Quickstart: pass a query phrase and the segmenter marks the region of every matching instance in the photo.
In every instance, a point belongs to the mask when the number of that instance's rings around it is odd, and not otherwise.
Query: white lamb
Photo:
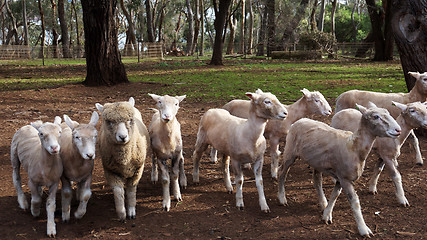
[[[336,100],[336,107],[335,112],[337,113],[343,109],[354,108],[356,103],[366,106],[369,101],[375,103],[379,107],[386,108],[395,119],[400,113],[400,109],[396,108],[392,106],[392,101],[398,102],[404,104],[418,101],[423,102],[427,100],[427,72],[423,73],[413,72],[407,72],[416,79],[415,85],[409,93],[383,93],[366,91],[354,90],[349,91],[345,92],[338,96]],[[423,164],[423,160],[419,146],[419,142],[413,131],[411,131],[412,139],[411,137],[416,154],[416,162],[419,166]]]
[[[103,106],[97,102],[96,107],[101,113],[102,121],[99,133],[99,149],[101,156],[106,180],[113,190],[116,210],[120,221],[125,221],[126,217],[126,212],[124,200],[126,188],[127,210],[127,216],[132,219],[136,219],[136,197],[137,185],[142,175],[147,151],[149,144],[149,135],[146,127],[143,122],[139,110],[134,107],[135,102],[132,96],[128,102],[123,102],[107,103]]]
[[[321,93],[317,91],[311,92],[305,88],[300,91],[304,94],[301,98],[294,103],[289,105],[285,105],[288,111],[288,116],[283,120],[272,119],[268,121],[265,129],[264,136],[269,142],[270,146],[271,166],[271,175],[273,179],[277,179],[278,164],[280,155],[279,145],[280,141],[285,141],[291,124],[300,119],[315,114],[326,116],[330,115],[332,112],[330,105]],[[229,111],[232,115],[244,118],[248,118],[250,105],[250,101],[246,100],[233,100],[223,106],[223,108]],[[216,150],[212,148],[211,157],[212,162],[216,162]]]
[[[97,112],[93,112],[90,122],[87,124],[79,124],[78,122],[72,121],[67,115],[63,115],[65,123],[61,123],[62,133],[60,140],[61,148],[60,154],[63,165],[63,173],[61,178],[62,188],[61,186],[62,204],[62,220],[67,223],[70,219],[70,205],[72,197],[72,190],[71,186],[72,182],[77,183],[77,189],[76,194],[79,201],[79,206],[73,215],[78,219],[82,218],[85,214],[88,201],[91,196],[92,171],[94,166],[96,140],[97,134],[96,125],[99,119],[99,116]]]
[[[398,164],[397,159],[400,154],[400,149],[412,129],[420,127],[427,127],[427,110],[426,106],[427,102],[416,102],[407,104],[403,104],[396,102],[391,102],[402,111],[396,120],[402,129],[401,135],[395,139],[385,137],[377,138],[372,149],[380,156],[369,183],[369,191],[375,195],[377,192],[377,184],[379,176],[385,165],[390,174],[396,189],[396,196],[400,204],[404,206],[409,206],[409,203],[404,194],[404,191],[402,186],[401,175],[397,169]],[[331,126],[338,129],[353,131],[356,131],[361,119],[362,115],[360,112],[354,109],[345,109],[335,114],[332,119]]]
[[[199,165],[200,159],[209,144],[227,157],[224,160],[224,177],[227,190],[232,193],[232,188],[228,168],[229,158],[230,156],[236,178],[236,206],[242,210],[244,206],[242,193],[243,179],[243,175],[241,165],[247,163],[252,163],[256,181],[259,197],[259,201],[262,211],[266,212],[270,211],[264,195],[262,176],[262,168],[266,143],[263,133],[268,119],[284,119],[287,114],[287,110],[277,99],[272,93],[263,93],[260,89],[255,93],[245,93],[251,100],[251,104],[249,118],[245,119],[233,116],[227,111],[223,109],[209,109],[202,117],[200,123],[193,155],[193,182],[199,183]]]
[[[61,149],[59,141],[62,132],[60,125],[62,119],[56,115],[54,123],[38,121],[34,122],[19,129],[13,137],[11,144],[11,161],[13,169],[13,182],[17,192],[18,202],[21,208],[25,210],[28,209],[28,202],[22,190],[21,182],[20,169],[21,163],[28,174],[28,186],[31,191],[31,214],[36,217],[40,215],[40,208],[42,201],[41,197],[43,193],[42,189],[43,185],[49,188],[49,194],[46,202],[47,222],[47,235],[50,237],[56,237],[56,230],[54,218],[54,214],[56,206],[56,195],[58,188],[61,175],[63,171],[63,167],[59,153]]]
[[[170,189],[170,179],[167,160],[171,158],[172,174],[173,193],[177,201],[182,201],[178,179],[179,177],[180,185],[185,188],[187,186],[187,182],[184,169],[184,160],[180,124],[176,118],[179,107],[179,104],[187,95],[172,97],[167,95],[161,96],[154,94],[149,94],[156,102],[157,109],[153,109],[156,111],[149,126],[150,139],[152,151],[152,166],[151,179],[154,183],[158,181],[158,167],[160,167],[161,173],[163,192],[163,208],[165,211],[169,211],[171,203],[169,187]]]
[[[304,118],[294,123],[291,127],[287,136],[287,142],[283,154],[283,164],[280,169],[278,197],[281,204],[287,205],[284,184],[290,167],[295,161],[299,157],[305,161],[314,169],[313,182],[319,196],[319,203],[323,211],[323,220],[327,223],[332,223],[332,211],[338,196],[343,188],[351,205],[358,228],[359,232],[362,236],[369,236],[373,233],[366,225],[362,216],[360,204],[358,196],[355,192],[353,182],[357,180],[362,174],[364,167],[366,158],[370,151],[376,137],[396,137],[401,133],[401,129],[397,122],[392,118],[386,109],[376,107],[374,104],[370,104],[368,109],[362,106],[357,105],[362,114],[361,122],[358,129],[354,133],[333,128],[322,122]],[[325,197],[322,187],[322,173],[327,173],[337,180],[328,203]]]

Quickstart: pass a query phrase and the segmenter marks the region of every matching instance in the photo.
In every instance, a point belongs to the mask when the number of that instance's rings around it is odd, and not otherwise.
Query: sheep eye
[[[415,109],[410,109],[409,111],[410,113],[414,113],[415,111]]]
[[[44,135],[44,134],[40,132],[39,135],[41,137],[45,136]]]
[[[380,119],[381,118],[377,115],[375,115],[372,117],[376,120]]]
[[[315,102],[318,103],[320,101],[317,99],[315,99]]]
[[[267,104],[271,104],[271,100],[267,99],[263,101],[265,102],[263,103]]]

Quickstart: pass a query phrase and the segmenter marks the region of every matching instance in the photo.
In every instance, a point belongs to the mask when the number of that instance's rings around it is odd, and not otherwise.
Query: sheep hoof
[[[163,209],[166,213],[167,212],[169,211],[169,208],[165,206]]]
[[[416,165],[421,166],[423,166],[423,163],[422,162],[418,162],[417,164],[416,162]]]
[[[64,220],[62,220],[63,223],[67,223],[66,224],[70,222],[70,220],[68,219]]]
[[[328,219],[329,220],[325,220],[325,222],[327,225],[332,224],[332,220]]]
[[[129,219],[136,219],[136,216],[134,215],[130,216],[129,215]]]
[[[371,194],[374,195],[378,194],[378,193],[375,189],[374,191],[370,191]]]
[[[157,184],[157,181],[152,181],[150,182],[154,185]]]
[[[239,209],[237,210],[243,211],[245,209],[243,208],[245,207],[241,206],[236,207]]]
[[[56,236],[56,234],[48,234],[48,237],[51,238],[55,238]]]
[[[233,190],[227,190],[228,195],[229,194],[233,194]]]
[[[271,212],[269,208],[265,209],[261,211],[265,213],[270,213]]]

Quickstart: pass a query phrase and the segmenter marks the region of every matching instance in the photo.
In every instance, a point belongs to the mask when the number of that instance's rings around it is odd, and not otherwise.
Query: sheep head
[[[31,127],[32,126],[38,131],[38,135],[40,139],[42,145],[49,153],[50,154],[58,154],[60,150],[59,138],[60,138],[62,130],[60,124],[62,119],[58,116],[56,116],[54,122],[54,123],[47,122],[43,123],[40,121],[38,121],[31,123]]]
[[[247,92],[246,94],[251,100],[251,104],[255,105],[255,111],[257,116],[265,119],[277,119],[281,120],[285,119],[288,113],[284,105],[280,103],[276,96],[268,92],[264,93],[259,89],[254,93]]]
[[[415,102],[407,104],[398,103],[393,101],[392,104],[400,109],[402,112],[401,114],[407,124],[412,128],[416,128],[421,127],[426,128],[427,126],[427,102],[422,103],[420,102]]]
[[[147,94],[152,97],[155,102],[156,100],[156,106],[160,113],[160,119],[164,122],[168,122],[174,119],[177,113],[179,108],[179,104],[186,96],[187,95],[173,97],[168,95],[161,96],[154,94]]]
[[[96,125],[99,119],[99,116],[97,112],[93,112],[90,122],[87,124],[81,124],[74,122],[66,115],[63,116],[65,123],[69,126],[72,131],[72,140],[75,147],[77,147],[78,151],[83,159],[90,160],[95,159],[95,150],[97,135]]]
[[[377,107],[374,103],[370,102],[369,101],[368,108],[366,108],[358,104],[356,104],[358,110],[362,113],[362,117],[361,122],[368,126],[368,130],[376,136],[381,137],[390,137],[395,138],[399,136],[401,132],[401,128],[399,125],[386,109]]]
[[[327,101],[321,93],[317,91],[310,92],[310,91],[304,88],[301,91],[307,103],[307,106],[310,112],[310,113],[323,115],[324,116],[328,116],[332,113],[332,109]]]

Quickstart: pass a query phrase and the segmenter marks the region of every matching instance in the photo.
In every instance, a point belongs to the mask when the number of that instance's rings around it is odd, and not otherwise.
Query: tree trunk
[[[321,6],[319,16],[320,14],[319,19],[319,31],[322,32],[323,32],[324,28],[324,24],[325,12],[325,0],[321,0]]]
[[[135,30],[131,15],[127,10],[124,4],[124,0],[120,0],[120,5],[124,15],[125,15],[126,19],[128,23],[128,28],[126,32],[127,38],[128,39],[127,42],[128,43],[125,47],[125,51],[128,56],[132,56],[133,54],[133,49],[137,50],[135,49],[137,48],[136,41]]]
[[[234,47],[235,35],[236,31],[235,30],[237,22],[237,19],[233,16],[229,16],[227,21],[229,22],[228,24],[230,27],[228,42],[226,52],[227,55],[230,55],[234,53]]]
[[[258,56],[264,56],[265,44],[266,31],[267,25],[267,11],[265,7],[264,8],[262,12],[260,7],[260,15],[261,21],[260,19],[261,24],[259,32],[258,40],[257,55]]]
[[[337,4],[338,1],[336,0],[332,0],[331,17],[331,32],[335,39],[335,31],[336,33],[335,26],[335,16]]]
[[[199,13],[200,13],[199,6],[199,0],[195,0],[194,3],[194,35],[192,49],[193,54],[196,50],[197,45],[198,41],[199,32],[200,28],[200,20]]]
[[[193,55],[192,49],[193,45],[194,35],[194,20],[193,22],[194,17],[193,12],[191,6],[190,0],[186,0],[187,14],[188,30],[187,41],[186,54],[189,56]]]
[[[61,38],[63,53],[63,57],[65,58],[69,58],[72,56],[70,55],[69,40],[68,28],[67,26],[64,2],[64,0],[58,0],[58,15],[60,24],[61,32]]]
[[[151,0],[145,0],[146,9],[147,23],[147,38],[148,42],[155,42],[154,31],[153,26],[154,28],[153,21],[153,16],[151,6]]]
[[[24,45],[28,46],[29,44],[28,28],[27,24],[27,20],[26,5],[26,0],[23,0],[22,3],[23,15],[23,19],[24,35]]]
[[[213,53],[210,65],[223,65],[223,56],[222,52],[223,50],[223,32],[225,24],[226,17],[231,1],[232,0],[213,0],[214,9],[215,15],[214,25],[215,31],[215,40],[213,49]]]
[[[9,31],[6,38],[5,45],[7,45],[9,44],[12,37],[14,37],[15,43],[13,44],[18,45],[19,43],[19,38],[18,40],[17,30],[16,19],[11,11],[7,0],[5,0],[5,2],[6,10],[8,14],[11,19],[11,30],[9,30]]]
[[[249,18],[248,35],[248,41],[246,53],[248,54],[252,54],[253,42],[253,33],[254,17],[252,0],[248,0]]]
[[[273,50],[275,50],[275,24],[275,0],[267,0],[266,8],[267,14],[267,57],[270,57]]]
[[[366,0],[367,5],[371,23],[372,30],[371,31],[373,35],[374,40],[375,52],[374,61],[382,61],[385,59],[385,55],[384,50],[385,42],[382,30],[383,20],[383,11],[375,5],[375,0]]]
[[[82,47],[81,46],[80,32],[79,31],[78,17],[76,9],[74,0],[71,0],[72,7],[73,9],[74,15],[76,26],[76,37],[77,47],[76,56],[77,58],[81,58],[82,57],[81,54]]]
[[[359,4],[359,0],[355,0],[355,2],[353,6],[351,16],[351,20],[353,28],[353,42],[356,42],[357,38],[357,31],[358,29],[356,24],[354,20],[354,13],[356,9],[356,8],[360,7],[358,6]]]
[[[383,0],[383,8],[385,12],[384,27],[384,59],[382,59],[386,61],[391,60],[393,60],[394,38],[393,37],[391,22],[391,9],[390,4],[391,6],[391,0]]]
[[[121,83],[127,83],[128,81],[124,66],[121,61],[118,45],[117,28],[115,23],[116,5],[118,0],[82,0],[83,16],[85,39],[86,62],[87,70],[87,75],[85,81],[82,83],[88,86],[98,86],[105,85],[109,86]]]
[[[41,47],[40,56],[43,60],[43,66],[44,64],[44,52],[45,34],[45,29],[44,16],[44,12],[41,3],[42,0],[38,0],[38,6],[41,18],[41,29],[42,27],[41,36]]]
[[[52,46],[53,58],[59,58],[58,47],[57,49],[58,43],[58,34],[56,30],[56,25],[57,21],[56,16],[56,4],[55,0],[51,0],[52,8],[52,30],[51,28],[52,34]]]
[[[200,0],[200,25],[201,29],[200,40],[200,46],[199,55],[202,56],[204,55],[204,4],[203,0]]]
[[[312,32],[316,30],[317,28],[316,18],[315,15],[318,5],[318,0],[314,0],[313,3],[313,5],[311,10],[310,19],[309,17],[310,21],[310,31]]]
[[[393,33],[397,48],[398,49],[408,91],[414,87],[415,79],[407,73],[410,71],[423,73],[427,71],[427,22],[425,16],[425,12],[426,6],[425,2],[416,0],[397,0],[391,2],[391,24]]]
[[[241,15],[240,30],[240,48],[239,53],[244,54],[245,48],[245,18],[246,16],[245,11],[246,3],[245,5],[245,0],[241,0],[241,11],[242,17]]]
[[[295,30],[298,26],[302,18],[304,17],[309,0],[301,0],[300,4],[296,10],[295,16],[291,19],[289,23],[286,27],[283,34],[282,39],[283,49],[286,50],[288,46],[292,36]]]

